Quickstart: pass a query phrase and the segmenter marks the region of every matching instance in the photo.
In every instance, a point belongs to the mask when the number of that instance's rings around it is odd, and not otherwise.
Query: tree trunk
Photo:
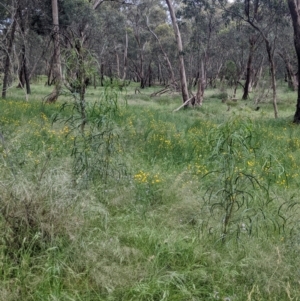
[[[151,87],[152,85],[153,74],[151,66],[151,62],[149,62],[148,71],[148,86]]]
[[[253,57],[255,48],[254,47],[255,45],[253,37],[250,37],[249,40],[250,45],[246,71],[246,81],[244,86],[244,90],[242,98],[243,100],[247,100],[249,95],[249,90],[251,81],[252,65]]]
[[[20,9],[18,9],[19,20],[20,20],[19,24],[22,34],[22,38],[21,57],[21,67],[20,72],[20,83],[23,89],[25,82],[26,88],[26,94],[30,94],[31,93],[30,84],[27,66],[26,52],[25,37],[25,28],[22,13]]]
[[[259,27],[256,26],[249,18],[247,22],[257,31],[258,31],[264,40],[268,57],[270,69],[271,77],[272,91],[273,93],[272,100],[274,111],[274,117],[277,118],[278,116],[277,100],[276,83],[275,71],[274,54],[274,48],[272,51],[272,47],[268,39]]]
[[[100,86],[103,87],[104,85],[104,63],[102,62],[100,66]]]
[[[8,41],[6,55],[4,69],[4,74],[2,92],[2,98],[6,98],[7,86],[8,86],[10,71],[11,59],[13,44],[15,35],[17,20],[16,20],[18,9],[19,11],[19,6],[15,12],[15,13],[12,17],[12,23],[9,36],[8,37]],[[18,7],[19,5],[19,3],[17,3]]]
[[[294,44],[297,55],[298,63],[298,77],[300,74],[300,0],[288,0],[288,4],[292,20],[294,32]],[[296,107],[296,111],[295,113],[293,122],[299,124],[300,122],[300,85],[298,85],[298,94]]]
[[[51,0],[52,2],[52,7],[53,29],[54,48],[53,59],[53,66],[52,70],[54,78],[55,85],[54,89],[47,99],[46,102],[50,103],[54,103],[57,100],[61,90],[62,74],[61,64],[60,47],[59,26],[58,5],[58,0]]]
[[[201,76],[202,77],[198,78],[197,89],[196,97],[195,101],[196,105],[202,106],[204,95],[206,80],[205,81],[206,77],[205,74],[203,61],[201,61]]]
[[[84,64],[84,60],[82,52],[82,46],[80,42],[81,41],[76,41],[75,46],[77,57],[79,67],[78,69],[77,76],[77,80],[79,84],[79,100],[81,119],[81,131],[84,132],[85,126],[87,121],[86,120],[86,106],[85,101],[86,83],[85,78],[86,80],[86,72]]]
[[[254,69],[253,72],[252,81],[251,83],[252,87],[250,87],[255,89],[258,85],[263,73],[264,60],[265,58],[263,55],[258,66],[255,71]]]
[[[274,56],[272,53],[270,43],[269,45],[269,41],[266,40],[266,45],[268,56],[269,61],[270,65],[271,78],[272,88],[273,95],[272,96],[272,101],[274,110],[274,114],[275,118],[278,118],[277,98],[276,85],[275,69]]]
[[[140,68],[138,72],[139,77],[140,81],[140,88],[143,89],[145,88],[145,82],[144,65],[144,46],[140,51]]]
[[[151,30],[150,26],[148,24],[148,17],[147,19],[147,27],[150,32],[155,38],[158,43],[159,46],[161,51],[162,52],[167,63],[167,64],[171,78],[171,82],[172,84],[176,84],[175,77],[172,65],[167,54],[164,49],[158,37],[153,30]]]
[[[278,52],[279,55],[283,60],[286,68],[288,85],[293,91],[297,91],[298,84],[298,80],[296,75],[294,74],[293,69],[290,62],[288,55],[286,53]]]
[[[184,55],[182,41],[181,36],[177,22],[173,6],[171,2],[171,0],[166,0],[167,6],[168,6],[172,22],[175,35],[177,43],[179,58],[180,78],[182,95],[183,103],[185,103],[189,98],[188,88],[187,83],[185,70],[184,59]]]
[[[119,56],[117,50],[115,50],[116,60],[117,78],[120,79],[120,63]]]
[[[30,84],[27,67],[26,55],[26,51],[25,44],[23,44],[21,50],[20,66],[19,79],[19,83],[18,88],[22,88],[23,89],[25,85],[26,87],[26,94],[30,94],[31,93]]]
[[[160,61],[158,64],[158,80],[160,84],[162,83],[163,79],[161,67]]]
[[[126,79],[127,72],[128,58],[128,34],[126,29],[125,37],[125,41],[124,58],[124,63],[123,76],[122,80],[125,81]]]

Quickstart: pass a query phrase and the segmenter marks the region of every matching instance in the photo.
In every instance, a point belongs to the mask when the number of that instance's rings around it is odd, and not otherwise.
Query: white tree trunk
[[[189,99],[189,95],[188,90],[186,76],[184,61],[184,57],[182,41],[181,36],[177,22],[173,6],[170,0],[166,0],[166,2],[168,6],[172,22],[177,44],[179,56],[180,79],[181,83],[181,87],[183,102],[184,103]]]

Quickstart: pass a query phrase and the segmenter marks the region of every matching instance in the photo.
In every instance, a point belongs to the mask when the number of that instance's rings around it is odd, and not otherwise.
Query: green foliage
[[[263,103],[259,112],[234,107],[231,111],[226,111],[219,99],[211,98],[202,108],[171,113],[177,104],[156,102],[149,96],[154,90],[146,89],[138,100],[133,86],[127,86],[125,91],[119,90],[117,81],[109,82],[106,87],[86,91],[86,127],[81,131],[82,120],[76,99],[65,98],[55,105],[40,104],[40,91],[48,92],[47,87],[33,85],[34,94],[29,102],[23,102],[18,90],[14,90],[17,100],[0,101],[0,125],[5,143],[0,142],[0,228],[2,235],[0,241],[0,300],[198,300],[297,300],[298,293],[297,275],[300,267],[297,258],[299,251],[299,223],[298,190],[300,182],[298,167],[300,163],[298,127],[291,123],[292,110],[284,95],[280,93],[282,118],[274,120],[271,105]],[[50,123],[55,112],[61,122]],[[128,106],[119,105],[124,97],[128,100]],[[119,164],[126,162],[126,175]],[[206,95],[217,94],[211,90]],[[117,176],[116,171],[124,177]]]
[[[223,68],[221,72],[229,82],[230,86],[231,85],[237,80],[238,72],[236,64],[234,61],[229,60],[225,62],[225,66]]]
[[[209,226],[213,228],[210,219],[216,218],[219,222],[218,232],[223,242],[229,236],[234,236],[239,238],[241,234],[246,233],[249,235],[259,235],[259,229],[264,228],[266,230],[281,232],[284,228],[286,219],[279,212],[279,205],[274,204],[274,201],[270,195],[270,180],[269,174],[262,177],[256,174],[253,168],[257,159],[255,139],[257,140],[253,125],[250,120],[243,121],[239,119],[233,119],[213,130],[210,135],[211,155],[208,159],[208,166],[211,171],[205,176],[209,178],[209,185],[204,206],[211,212],[210,218],[206,221]],[[262,170],[278,170],[278,162],[274,160],[268,161]]]
[[[75,39],[74,43],[73,48],[64,50],[63,54],[65,58],[65,67],[66,69],[65,80],[67,84],[67,88],[73,93],[79,93],[77,94],[84,93],[79,97],[84,97],[86,87],[88,83],[87,82],[91,80],[97,71],[97,62],[95,58],[92,53],[82,46],[80,41]]]
[[[162,180],[159,174],[151,174],[141,171],[134,175],[135,186],[136,188],[136,202],[139,206],[139,204],[144,205],[144,210],[147,210],[147,206],[150,205],[155,205],[161,203],[163,197],[161,189],[162,185]]]
[[[105,181],[110,177],[119,179],[123,173],[123,168],[119,157],[114,155],[122,152],[122,146],[120,142],[120,133],[116,126],[114,121],[119,113],[118,94],[112,86],[108,86],[99,97],[99,100],[92,103],[88,102],[84,104],[84,120],[82,113],[82,102],[76,96],[73,103],[64,103],[61,107],[61,111],[68,110],[72,114],[66,118],[61,118],[59,114],[54,117],[54,121],[62,121],[71,131],[66,135],[70,134],[73,140],[73,145],[71,154],[73,158],[73,167],[76,182],[86,183],[91,180],[95,180],[99,178]],[[82,128],[83,122],[85,126]]]

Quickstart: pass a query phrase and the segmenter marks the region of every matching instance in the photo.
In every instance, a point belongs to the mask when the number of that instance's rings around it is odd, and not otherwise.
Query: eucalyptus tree
[[[277,61],[277,68],[280,67],[280,71],[284,76],[285,80],[288,84],[288,86],[292,91],[297,91],[298,86],[297,65],[297,58],[294,45],[294,38],[292,24],[288,24],[291,26],[286,26],[280,30],[279,40],[277,49],[277,53],[281,60],[282,61]]]
[[[286,14],[286,8],[284,2],[276,0],[272,1],[264,0],[238,0],[231,4],[230,8],[223,3],[228,1],[219,0],[225,10],[230,12],[232,16],[243,21],[254,29],[260,36],[263,39],[268,59],[271,77],[272,91],[273,93],[272,100],[275,118],[279,117],[278,116],[276,82],[276,71],[274,58],[277,39],[279,34],[278,29],[279,24],[283,21]]]
[[[154,40],[150,40],[152,47],[153,58],[156,62],[158,66],[158,70],[160,71],[160,65],[166,65],[166,69],[168,70],[168,75],[171,80],[171,84],[176,87],[176,81],[175,74],[171,60],[170,56],[172,56],[172,49],[174,34],[172,31],[172,29],[167,22],[167,17],[166,12],[162,6],[159,3],[150,8],[149,13],[146,17],[146,24],[147,28],[152,35]],[[162,54],[162,59],[160,58]],[[160,75],[157,76],[160,77]]]
[[[288,5],[292,20],[293,27],[294,31],[294,44],[297,56],[298,62],[298,77],[300,73],[300,0],[288,0]],[[296,107],[296,111],[294,115],[294,123],[300,124],[300,84],[298,84],[298,94]]]
[[[150,46],[151,34],[147,27],[147,16],[149,13],[151,6],[155,3],[152,1],[138,0],[134,0],[132,5],[127,8],[126,15],[128,30],[129,38],[131,38],[131,42],[128,51],[128,56],[131,63],[131,69],[136,75],[140,83],[140,87],[143,88],[146,86],[147,74],[146,68],[147,62],[149,65],[150,53]]]
[[[260,42],[260,34],[250,33],[248,39],[249,43],[249,47],[247,63],[246,70],[246,78],[245,83],[243,88],[244,88],[242,99],[247,101],[251,87],[251,86],[253,79],[253,61],[254,55],[259,46]]]
[[[96,12],[96,18],[94,23],[93,30],[97,28],[97,32],[94,32],[93,37],[94,44],[92,48],[95,50],[99,61],[101,77],[105,74],[111,78],[115,77],[125,79],[127,75],[127,52],[129,40],[128,35],[128,30],[126,27],[126,18],[125,14],[121,5],[115,2],[103,4]]]
[[[53,71],[55,84],[54,88],[52,92],[47,98],[47,102],[51,103],[56,101],[59,95],[61,90],[63,77],[62,76],[61,58],[60,47],[60,42],[59,23],[59,19],[58,0],[51,0],[52,10],[53,32],[53,40],[54,44],[53,51],[54,49],[53,56]]]
[[[26,88],[26,94],[30,94],[30,78],[35,72],[43,55],[47,53],[46,47],[42,46],[50,34],[52,26],[51,16],[49,19],[49,8],[51,14],[51,3],[45,0],[42,1],[38,0],[16,0],[12,1],[7,1],[6,6],[3,0],[0,7],[6,11],[8,15],[4,17],[6,21],[2,25],[2,31],[5,45],[2,49],[5,53],[4,72],[2,92],[2,97],[6,97],[6,91],[9,84],[12,80],[12,74],[18,74],[19,83],[18,87]]]
[[[2,87],[2,98],[6,98],[6,95],[9,82],[11,64],[12,60],[14,40],[15,40],[15,36],[17,25],[17,19],[18,13],[20,9],[20,0],[14,0],[10,4],[8,0],[7,3],[1,5],[2,11],[3,12],[2,17],[9,21],[2,20],[1,24],[5,24],[4,37],[4,45],[5,43],[4,49],[5,53],[4,68],[4,73]]]
[[[220,11],[218,12],[216,7],[212,1],[204,0],[185,0],[182,2],[186,5],[181,9],[180,14],[186,19],[191,19],[193,24],[193,29],[189,44],[190,51],[196,55],[196,64],[194,64],[194,74],[195,72],[198,79],[200,73],[202,63],[204,67],[204,74],[201,75],[206,83],[207,81],[207,74],[216,55],[214,47],[218,47],[217,34],[220,29],[220,25],[222,22],[220,14]]]
[[[184,58],[184,53],[182,40],[181,35],[177,21],[174,7],[171,1],[170,0],[166,0],[166,4],[167,4],[172,22],[174,32],[177,44],[178,55],[179,63],[179,70],[180,76],[181,90],[183,103],[186,104],[190,101],[187,83],[185,67]]]
[[[226,78],[228,85],[233,89],[231,97],[236,98],[237,89],[239,85],[244,86],[241,82],[245,75],[246,68],[248,42],[244,34],[244,27],[239,24],[237,25],[235,21],[229,23],[219,34],[220,38],[219,46],[221,46],[221,49],[225,49],[223,57],[223,66],[221,72],[221,77]]]
[[[22,1],[22,6],[21,8],[17,10],[18,26],[20,30],[20,37],[21,43],[20,56],[19,77],[19,87],[22,88],[26,85],[26,93],[29,94],[31,93],[30,85],[28,69],[27,48],[27,35],[29,34],[28,23],[30,16],[27,9],[28,5],[27,1],[25,0],[26,1]]]

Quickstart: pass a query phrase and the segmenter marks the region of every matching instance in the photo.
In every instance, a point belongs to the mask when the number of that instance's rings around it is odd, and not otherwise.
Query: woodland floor
[[[203,107],[172,112],[182,104],[178,93],[149,97],[152,92],[160,90],[158,86],[145,89],[136,94],[134,84],[121,91],[111,86],[88,89],[86,95],[88,121],[84,132],[80,131],[81,120],[73,96],[66,94],[55,104],[44,104],[42,100],[53,88],[44,86],[42,81],[32,84],[32,93],[26,102],[23,90],[11,88],[6,100],[0,100],[0,130],[3,136],[0,143],[0,225],[1,229],[0,250],[0,300],[85,300],[150,300],[237,300],[300,300],[300,244],[299,227],[300,143],[299,126],[292,124],[297,95],[280,82],[278,94],[279,118],[275,119],[270,98],[264,91],[253,92],[248,100],[225,104],[220,101],[225,91],[207,89]],[[259,105],[253,102],[260,98]]]

